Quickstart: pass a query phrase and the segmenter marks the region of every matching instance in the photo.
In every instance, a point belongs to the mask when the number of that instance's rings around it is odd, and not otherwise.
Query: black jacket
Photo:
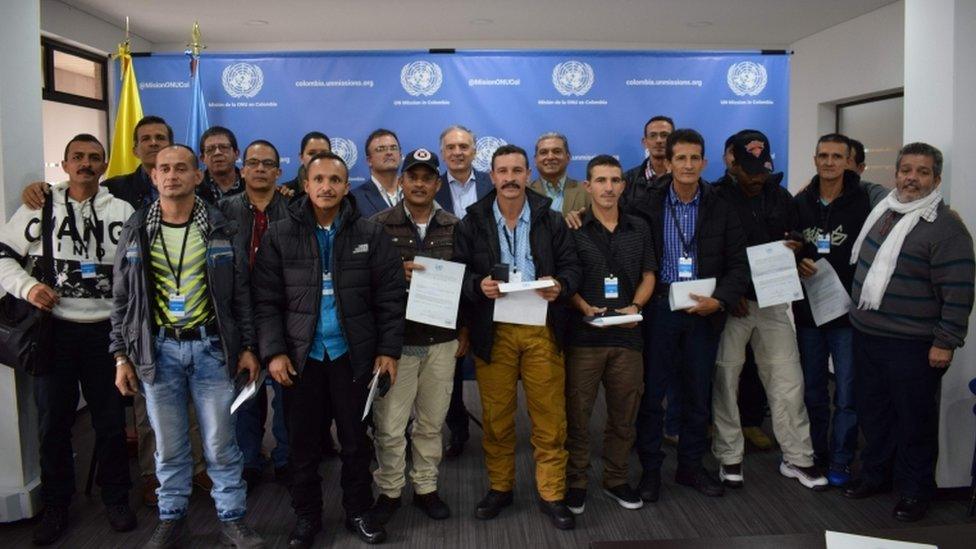
[[[869,190],[862,185],[859,176],[848,169],[844,174],[842,194],[825,207],[820,201],[820,176],[814,176],[809,184],[796,195],[793,200],[798,214],[798,230],[802,233],[804,246],[800,256],[815,261],[824,258],[831,264],[845,288],[850,293],[856,266],[850,264],[852,248],[872,207]],[[806,327],[816,327],[807,299],[792,303],[796,325]],[[816,242],[817,236],[820,231],[830,233],[831,249],[829,254],[822,255],[817,252]],[[851,326],[846,314],[820,327],[829,328]]]
[[[235,183],[225,192],[220,190],[209,171],[205,171],[203,179],[196,189],[196,194],[206,202],[215,205],[219,203],[221,199],[243,193],[245,185],[240,173],[239,169],[235,167]]]
[[[750,277],[745,251],[745,237],[739,217],[729,203],[721,197],[713,186],[701,180],[699,184],[701,195],[696,229],[698,277],[703,278],[716,278],[717,282],[713,297],[721,301],[727,308],[735,305],[748,288]],[[671,183],[671,175],[667,174],[658,179],[660,184],[644,189],[637,189],[633,200],[626,205],[625,212],[641,216],[650,224],[654,240],[654,247],[658,266],[662,265],[662,259],[664,248],[664,201],[667,197]],[[726,317],[724,311],[711,316],[717,329],[723,328]],[[657,288],[664,289],[660,283]]]
[[[238,229],[234,239],[235,250],[243,254],[245,258],[250,258],[250,250],[254,220],[253,208],[245,191],[224,198],[219,201],[218,205],[224,215],[229,219],[236,222]],[[287,217],[289,200],[278,192],[274,192],[271,200],[265,208],[269,224]]]
[[[336,232],[331,258],[334,287],[340,327],[348,345],[354,378],[358,381],[371,374],[375,357],[381,355],[399,358],[402,350],[406,299],[406,289],[402,263],[383,228],[359,215],[353,199],[347,195],[335,220]],[[252,273],[255,321],[261,358],[266,361],[279,354],[287,354],[299,374],[304,367],[314,338],[321,306],[322,267],[315,232],[317,224],[307,195],[289,204],[287,217],[271,224],[262,241]]]
[[[782,172],[771,174],[756,200],[748,197],[742,192],[737,182],[727,173],[712,185],[719,195],[727,201],[738,214],[745,236],[745,247],[783,240],[787,233],[794,231],[799,226],[792,195],[780,185],[783,178]],[[750,280],[746,298],[756,300],[754,288]]]
[[[153,185],[149,176],[140,165],[135,171],[129,174],[117,176],[113,177],[102,182],[101,185],[109,190],[113,196],[129,203],[136,211],[151,202],[154,192]]]
[[[641,191],[660,186],[666,174],[662,174],[649,181],[646,176],[646,169],[651,158],[646,158],[642,163],[628,170],[624,174],[624,178],[627,184],[621,196],[620,205],[622,207],[629,201],[634,199],[637,193]]]
[[[492,190],[483,198],[469,207],[455,234],[455,260],[467,265],[462,292],[462,312],[465,324],[469,329],[473,352],[483,360],[490,363],[493,341],[493,325],[494,301],[483,294],[480,283],[502,259],[493,209],[497,191]],[[560,214],[550,210],[551,199],[526,189],[530,213],[530,247],[534,263],[536,277],[551,276],[557,279],[561,286],[560,297],[548,305],[547,322],[553,330],[558,345],[562,345],[567,326],[569,299],[577,292],[582,274],[573,239]]]

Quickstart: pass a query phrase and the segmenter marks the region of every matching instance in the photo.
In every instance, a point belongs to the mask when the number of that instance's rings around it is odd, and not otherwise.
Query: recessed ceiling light
[[[470,20],[470,25],[480,26],[489,25],[495,22],[489,18],[475,18]]]
[[[710,21],[696,21],[687,23],[687,26],[693,28],[700,28],[709,27],[713,25],[714,23]]]
[[[266,26],[270,23],[269,22],[265,20],[261,20],[253,19],[245,22],[245,25],[251,27]]]

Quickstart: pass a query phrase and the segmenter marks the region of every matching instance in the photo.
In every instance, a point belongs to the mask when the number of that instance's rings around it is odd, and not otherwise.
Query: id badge
[[[619,297],[619,290],[618,279],[612,276],[610,277],[604,277],[604,295],[606,299],[614,299]]]
[[[168,301],[168,310],[171,316],[175,318],[183,318],[186,314],[185,306],[186,304],[186,296],[174,293],[170,293]]]
[[[81,275],[82,279],[93,279],[97,277],[96,270],[96,265],[94,261],[88,260],[81,260],[80,263],[80,267]]]
[[[819,254],[824,255],[830,253],[831,241],[830,236],[822,233],[818,233],[816,244],[817,244],[817,250]]]
[[[522,282],[522,273],[513,268],[510,272],[509,277],[509,283],[517,283]]]
[[[683,256],[678,258],[678,278],[682,280],[691,280],[693,277],[693,259],[690,257],[685,257]]]
[[[330,296],[334,295],[333,279],[332,278],[331,271],[327,273],[323,273],[322,278],[322,296]]]

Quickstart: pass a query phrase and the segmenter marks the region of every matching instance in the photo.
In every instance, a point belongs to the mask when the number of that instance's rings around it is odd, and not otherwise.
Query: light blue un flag
[[[199,149],[199,140],[201,136],[209,127],[205,98],[203,94],[201,82],[199,57],[190,53],[191,61],[190,65],[191,73],[191,92],[192,94],[186,132],[187,145],[193,149],[199,157],[203,152]]]

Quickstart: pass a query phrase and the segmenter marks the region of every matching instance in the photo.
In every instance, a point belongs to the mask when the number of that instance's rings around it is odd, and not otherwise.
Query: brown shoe
[[[142,479],[143,485],[143,501],[146,506],[153,507],[157,507],[158,501],[156,490],[160,485],[155,475],[143,475]]]
[[[192,481],[193,486],[209,494],[213,487],[213,483],[212,481],[205,471],[196,474],[193,476]]]

